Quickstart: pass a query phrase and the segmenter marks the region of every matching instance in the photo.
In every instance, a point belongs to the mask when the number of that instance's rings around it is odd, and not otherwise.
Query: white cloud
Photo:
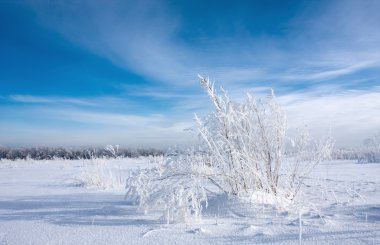
[[[353,146],[360,146],[365,138],[380,130],[380,88],[373,91],[349,91],[342,93],[340,92],[323,96],[315,95],[311,93],[296,94],[280,97],[279,100],[284,106],[287,112],[289,125],[291,129],[307,124],[315,135],[320,136],[327,133],[331,125],[333,135],[337,140],[337,146],[342,146],[346,147]]]
[[[7,145],[32,145],[83,146],[94,145],[117,144],[134,147],[140,146],[151,147],[166,147],[176,144],[189,144],[194,140],[193,136],[185,130],[192,126],[192,121],[175,120],[161,115],[150,115],[144,116],[131,114],[95,112],[81,109],[68,109],[32,107],[23,109],[19,108],[16,112],[11,108],[2,108],[3,113],[13,112],[11,117],[3,118],[0,122],[0,132],[2,136],[0,140],[0,144]],[[33,125],[27,122],[13,121],[13,117],[19,116],[33,120]]]
[[[184,130],[194,126],[193,111],[201,115],[209,113],[212,108],[206,95],[195,100],[189,99],[179,100],[172,110],[180,113],[141,115],[119,112],[111,113],[84,107],[80,108],[63,108],[55,105],[41,106],[33,103],[26,107],[15,109],[11,106],[1,108],[3,114],[9,116],[1,118],[0,125],[2,138],[0,144],[8,145],[18,142],[31,145],[98,145],[114,143],[129,146],[146,146],[165,147],[175,144],[189,144],[195,140],[191,134]],[[340,92],[339,88],[330,88],[329,93],[325,93],[329,88],[314,88],[314,91],[301,92],[278,96],[278,100],[284,107],[288,116],[288,124],[290,131],[307,123],[312,133],[318,137],[326,134],[331,126],[333,135],[337,140],[337,146],[360,146],[365,138],[380,130],[380,87],[370,91],[356,90]],[[230,95],[235,99],[242,99],[237,93]],[[28,120],[24,121],[14,120],[20,117]],[[26,101],[35,101],[32,96]],[[37,101],[45,101],[42,96]]]
[[[13,101],[17,102],[28,103],[36,103],[49,104],[58,103],[67,104],[86,105],[91,106],[96,105],[95,101],[86,99],[81,99],[69,97],[55,97],[47,96],[49,97],[43,96],[23,95],[10,95],[8,98]]]
[[[246,82],[239,85],[247,89],[248,84],[276,80],[277,86],[283,86],[292,81],[300,81],[311,83],[351,74],[362,70],[380,66],[380,35],[378,30],[380,1],[366,1],[366,5],[356,1],[337,1],[308,3],[314,8],[306,8],[290,21],[285,36],[250,36],[248,32],[241,36],[223,37],[227,40],[209,40],[205,38],[203,42],[199,39],[201,47],[187,42],[177,35],[182,26],[180,15],[164,2],[158,1],[149,1],[129,2],[117,1],[102,5],[91,2],[84,2],[34,5],[43,23],[58,31],[73,41],[109,59],[116,64],[133,71],[147,78],[180,86],[197,85],[196,73],[202,72],[225,84],[229,83]]]
[[[86,107],[92,107],[96,108],[105,107],[111,108],[112,107],[131,107],[131,104],[136,104],[126,97],[116,96],[103,96],[81,97],[77,97],[63,96],[59,97],[55,96],[37,96],[33,95],[13,94],[15,95],[4,96],[0,97],[0,99],[5,100],[21,103],[30,104],[39,104],[49,106],[63,106]]]
[[[341,76],[352,74],[358,71],[376,67],[379,67],[380,62],[380,58],[379,60],[373,61],[362,62],[349,64],[345,66],[341,67],[324,69],[325,70],[319,71],[310,71],[312,70],[306,71],[293,73],[289,75],[285,75],[281,78],[285,80],[296,81],[304,81],[304,82],[312,80],[325,80],[335,78]]]

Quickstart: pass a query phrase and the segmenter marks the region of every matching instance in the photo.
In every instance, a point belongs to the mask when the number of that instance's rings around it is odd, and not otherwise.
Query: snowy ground
[[[222,197],[210,197],[209,208],[205,211],[203,220],[199,223],[187,224],[168,224],[159,220],[156,214],[145,215],[137,211],[137,207],[125,201],[123,187],[125,178],[128,174],[128,169],[148,165],[148,159],[117,159],[95,164],[89,161],[80,160],[76,161],[61,160],[47,161],[0,161],[0,244],[253,244],[258,243],[273,244],[299,244],[299,212],[275,211],[269,207],[255,206],[248,202],[244,203]],[[359,165],[349,161],[332,161],[321,164],[307,181],[309,187],[305,188],[305,204],[308,208],[302,212],[302,244],[380,244],[380,164]],[[104,186],[93,187],[102,177],[112,179]],[[98,172],[98,178],[88,178]]]

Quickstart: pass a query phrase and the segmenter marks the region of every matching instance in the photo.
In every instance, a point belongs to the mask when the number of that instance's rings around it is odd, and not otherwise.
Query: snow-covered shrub
[[[125,184],[125,180],[120,175],[120,168],[119,171],[119,175],[112,169],[108,161],[104,158],[97,158],[93,152],[89,152],[90,158],[89,162],[83,165],[82,170],[79,176],[79,180],[84,187],[94,188],[103,190],[112,189],[118,189],[120,190],[124,188]]]
[[[244,102],[238,103],[230,100],[226,92],[221,88],[222,95],[217,94],[213,84],[207,79],[200,77],[201,84],[207,92],[216,111],[203,121],[197,118],[198,128],[201,138],[206,146],[206,150],[211,156],[210,166],[218,172],[219,179],[213,179],[227,193],[244,196],[258,191],[271,194],[272,196],[294,198],[303,182],[303,177],[310,172],[313,167],[329,155],[333,142],[330,137],[320,142],[314,142],[306,130],[301,130],[294,140],[286,137],[287,126],[286,121],[286,114],[277,102],[273,91],[264,99],[257,100],[248,94]],[[285,157],[285,148],[287,139],[291,142],[291,147]]]
[[[107,145],[105,148],[105,150],[109,152],[110,153],[112,157],[117,158],[118,156],[119,145],[114,145],[116,146],[111,145]]]
[[[380,163],[380,131],[379,133],[371,137],[366,139],[364,142],[364,147],[359,157],[358,162],[359,163]]]
[[[189,150],[182,153],[170,154],[160,167],[138,171],[132,174],[127,183],[128,196],[132,197],[143,207],[157,207],[158,203],[168,215],[168,222],[190,216],[199,217],[202,206],[200,202],[207,202],[206,186],[213,186],[222,193],[241,198],[251,198],[258,197],[264,203],[272,203],[276,206],[283,206],[292,202],[301,188],[305,176],[320,162],[329,155],[334,141],[329,137],[319,142],[313,141],[305,129],[293,141],[287,137],[286,114],[276,100],[273,90],[265,99],[256,100],[249,93],[243,102],[231,101],[226,92],[221,87],[221,94],[217,93],[213,84],[207,78],[200,77],[200,83],[209,96],[216,111],[202,120],[196,116],[196,128],[201,142],[197,150]],[[288,140],[290,148],[285,151]]]
[[[131,172],[130,176],[127,181],[127,197],[140,205],[144,212],[146,212],[152,209],[162,211],[162,216],[168,223],[172,222],[196,220],[200,219],[203,204],[207,206],[207,197],[204,182],[209,168],[205,163],[200,154],[195,151],[191,150],[184,152],[180,152],[176,150],[172,150],[167,155],[165,160],[156,163],[153,168],[143,169],[137,171]]]

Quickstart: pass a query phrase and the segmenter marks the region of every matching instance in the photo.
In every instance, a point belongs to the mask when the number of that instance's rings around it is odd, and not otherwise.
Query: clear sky
[[[223,85],[233,98],[239,99],[247,92],[260,97],[272,87],[288,113],[289,128],[294,128],[306,123],[316,136],[326,133],[331,125],[338,146],[359,146],[365,138],[380,131],[380,0],[330,0],[200,1],[135,1],[99,0],[79,1],[0,0],[0,146],[96,146],[110,144],[139,147],[143,146],[164,147],[175,144],[188,144],[192,139],[186,129],[192,126],[195,111],[204,116],[210,109],[208,99],[199,86],[197,78],[198,73],[208,76],[219,85]]]

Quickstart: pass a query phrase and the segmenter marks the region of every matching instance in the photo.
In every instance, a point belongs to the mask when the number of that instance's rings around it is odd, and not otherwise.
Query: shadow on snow
[[[151,225],[158,224],[158,221],[145,216],[143,220],[137,211],[137,207],[131,203],[125,201],[123,195],[107,194],[80,194],[82,195],[40,196],[26,197],[18,199],[4,201],[0,201],[0,220],[7,221],[40,221],[52,223],[60,225],[86,225],[109,226],[142,225]]]

